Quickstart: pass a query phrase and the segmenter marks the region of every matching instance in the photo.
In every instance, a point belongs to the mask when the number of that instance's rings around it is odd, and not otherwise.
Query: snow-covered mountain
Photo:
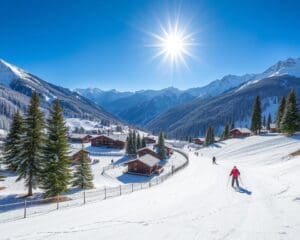
[[[173,108],[192,101],[207,99],[221,95],[233,89],[238,91],[252,84],[257,83],[261,80],[271,77],[289,75],[289,76],[300,77],[300,58],[295,59],[289,58],[284,61],[280,61],[261,73],[253,74],[247,74],[239,76],[230,74],[214,81],[203,87],[192,88],[185,90],[181,90],[171,87],[160,90],[145,90],[133,92],[121,92],[114,90],[104,91],[96,88],[92,89],[77,89],[76,91],[85,97],[91,100],[113,114],[127,122],[141,126],[144,126],[162,114]]]
[[[112,121],[117,121],[113,116],[91,101],[83,97],[77,93],[65,88],[60,87],[49,83],[28,72],[2,60],[0,60],[0,117],[1,115],[0,124],[0,128],[6,128],[7,130],[11,117],[18,108],[22,112],[24,112],[28,106],[30,97],[33,91],[37,92],[40,96],[41,100],[41,105],[46,113],[49,108],[52,101],[57,98],[60,99],[64,112],[67,117],[75,117],[89,119],[104,119]]]

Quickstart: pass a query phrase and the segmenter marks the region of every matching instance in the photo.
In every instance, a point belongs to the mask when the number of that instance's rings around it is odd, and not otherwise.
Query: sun
[[[192,53],[193,47],[197,45],[197,43],[194,38],[194,33],[187,32],[188,26],[186,25],[181,28],[177,17],[173,22],[169,20],[166,25],[160,24],[159,33],[149,33],[153,38],[154,42],[150,46],[155,49],[154,59],[160,58],[163,63],[168,63],[173,67],[179,67],[181,64],[188,68],[187,59],[190,58],[194,58],[194,55]]]

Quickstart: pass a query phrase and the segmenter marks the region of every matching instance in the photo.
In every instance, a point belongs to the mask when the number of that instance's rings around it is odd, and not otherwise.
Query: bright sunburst
[[[180,27],[178,18],[176,18],[174,22],[170,21],[165,26],[160,23],[160,33],[151,33],[151,36],[153,36],[155,42],[153,44],[149,45],[157,50],[156,51],[154,58],[160,58],[165,63],[170,63],[172,67],[178,67],[183,64],[188,69],[187,58],[193,57],[192,50],[193,46],[197,45],[193,37],[195,33],[189,33],[186,26]]]

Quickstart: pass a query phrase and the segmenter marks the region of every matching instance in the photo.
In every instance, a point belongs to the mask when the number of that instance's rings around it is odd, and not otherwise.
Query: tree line
[[[129,155],[134,155],[136,154],[138,149],[146,147],[146,141],[144,136],[141,138],[140,134],[138,133],[134,130],[130,130],[126,142],[126,153]],[[165,141],[165,137],[163,132],[160,132],[158,140],[157,148],[157,152],[161,160],[165,159],[166,157]]]
[[[32,196],[33,190],[38,187],[44,190],[44,196],[49,197],[58,196],[67,191],[70,186],[77,187],[81,189],[93,188],[93,176],[82,147],[79,159],[79,163],[76,167],[74,173],[70,167],[71,161],[69,154],[69,146],[67,137],[68,131],[64,119],[63,112],[58,98],[54,101],[50,110],[49,116],[46,121],[43,113],[40,108],[40,100],[37,93],[33,93],[27,112],[23,117],[18,110],[14,116],[4,147],[4,156],[3,161],[6,166],[17,174],[17,181],[24,180],[25,184],[28,189],[28,196]]]
[[[271,130],[271,124],[276,124],[276,130],[287,135],[293,135],[295,132],[300,130],[300,115],[299,111],[297,107],[297,98],[295,90],[291,90],[287,97],[283,96],[279,104],[275,120],[273,120],[271,115],[269,112],[268,117],[262,116],[261,101],[259,96],[256,96],[255,100],[254,100],[251,118],[251,123],[250,130],[255,134],[260,134],[263,127],[267,130]],[[204,145],[208,146],[215,142],[214,128],[212,126],[208,126],[205,138]],[[234,127],[234,123],[226,123],[220,138],[220,140],[225,140],[230,138],[230,132]],[[191,138],[188,138],[190,142],[191,142]]]
[[[300,129],[300,116],[299,111],[297,107],[297,98],[295,90],[291,90],[287,97],[283,96],[278,107],[276,118],[276,127],[277,131],[285,134],[290,136]],[[254,103],[251,121],[251,131],[255,133],[255,134],[259,134],[261,130],[263,125],[267,125],[267,129],[270,130],[270,126],[273,121],[270,114],[269,115],[266,123],[265,117],[263,120],[262,117],[261,102],[259,96],[257,96]]]

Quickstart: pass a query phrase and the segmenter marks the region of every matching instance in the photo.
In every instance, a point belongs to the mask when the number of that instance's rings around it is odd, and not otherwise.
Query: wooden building
[[[117,148],[121,149],[125,148],[127,135],[102,135],[92,138],[91,142],[91,146],[96,147],[100,147]]]
[[[247,128],[235,128],[231,130],[230,133],[231,137],[235,138],[248,137],[250,136],[252,132]]]
[[[147,136],[145,138],[144,136],[145,143],[148,144],[155,144],[156,142],[156,141],[153,137]]]
[[[159,166],[159,159],[149,154],[146,154],[134,160],[132,160],[127,163],[128,167],[128,173],[142,175],[150,176],[155,173],[159,174],[160,172],[161,174],[162,170],[161,166]]]
[[[91,158],[89,156],[89,152],[85,150],[77,150],[79,151],[76,151],[72,153],[71,153],[70,157],[72,161],[72,164],[79,164],[79,160],[81,156],[82,151],[83,151],[83,153],[85,157],[85,158],[89,163],[91,162]]]
[[[193,143],[199,145],[203,145],[205,141],[203,138],[194,138],[193,141]]]
[[[277,130],[278,132],[277,127],[275,123],[271,123],[270,126],[270,132],[273,133],[277,132]]]
[[[82,134],[70,134],[68,138],[70,142],[77,143],[88,143],[92,141],[90,140],[94,137],[92,135]]]
[[[137,150],[137,156],[140,157],[145,156],[143,155],[149,154],[159,159],[159,158],[158,154],[154,151],[147,147],[143,147],[145,148],[141,148]]]

